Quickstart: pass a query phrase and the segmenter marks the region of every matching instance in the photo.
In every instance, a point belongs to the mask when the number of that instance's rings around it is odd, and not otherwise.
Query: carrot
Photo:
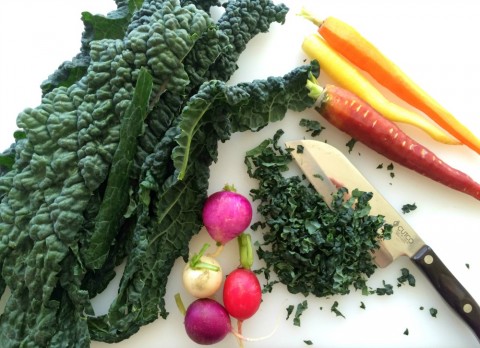
[[[311,81],[308,81],[307,86],[311,91],[310,96],[317,100],[315,109],[334,126],[389,159],[437,182],[480,200],[480,184],[464,173],[451,167],[440,159],[431,151],[404,133],[396,124],[385,118],[363,100],[349,91],[335,85],[328,85],[323,88],[318,85],[313,76]]]
[[[475,135],[415,82],[376,47],[356,30],[348,24],[335,17],[328,17],[324,20],[317,19],[310,13],[303,8],[300,14],[318,26],[318,32],[331,47],[360,69],[366,72],[382,85],[401,99],[424,113],[440,126],[464,144],[480,154],[480,139]]]
[[[442,129],[437,127],[422,116],[390,101],[374,86],[349,62],[329,46],[319,35],[315,33],[306,37],[303,42],[302,48],[309,57],[318,61],[322,70],[334,80],[342,87],[357,95],[368,103],[381,114],[391,121],[405,123],[413,125],[423,130],[434,139],[445,144],[457,145],[462,144]]]

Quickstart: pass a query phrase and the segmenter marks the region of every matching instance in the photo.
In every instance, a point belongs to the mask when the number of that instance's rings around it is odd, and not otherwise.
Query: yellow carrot
[[[461,142],[442,129],[436,126],[421,115],[398,105],[390,101],[372,84],[347,60],[330,47],[319,35],[315,33],[306,37],[303,42],[302,48],[307,55],[312,59],[316,59],[320,64],[321,69],[335,81],[339,85],[355,94],[362,99],[383,116],[391,121],[409,124],[417,127],[425,132],[434,139],[442,143],[456,145],[462,144]]]

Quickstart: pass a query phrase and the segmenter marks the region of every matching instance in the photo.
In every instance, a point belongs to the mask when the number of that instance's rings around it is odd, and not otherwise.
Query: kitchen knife
[[[392,206],[338,149],[326,143],[314,140],[286,141],[286,147],[293,149],[291,154],[311,184],[324,198],[328,205],[331,200],[331,195],[336,192],[339,185],[347,188],[350,192],[356,188],[365,192],[372,192],[373,196],[370,201],[371,213],[375,215],[381,215],[385,217],[385,221],[393,226],[391,239],[381,241],[379,249],[374,251],[374,260],[377,265],[382,268],[387,266],[400,256],[407,256],[419,267],[442,297],[452,308],[469,326],[480,341],[480,308],[474,299],[448,269],[432,249],[418,235]]]

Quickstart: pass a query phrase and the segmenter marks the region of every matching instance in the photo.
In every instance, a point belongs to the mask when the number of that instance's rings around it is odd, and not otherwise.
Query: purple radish
[[[207,199],[204,205],[202,213],[203,223],[210,236],[219,244],[224,245],[231,240],[235,238],[247,229],[252,219],[253,210],[251,204],[247,198],[236,192],[233,186],[226,185],[223,190],[212,194]]]
[[[217,343],[224,339],[232,330],[231,322],[229,314],[223,306],[215,300],[208,298],[203,298],[193,301],[186,311],[184,322],[186,333],[196,343],[204,345],[209,345]]]

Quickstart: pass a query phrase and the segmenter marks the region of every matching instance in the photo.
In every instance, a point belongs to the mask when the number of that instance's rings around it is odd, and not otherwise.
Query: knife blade
[[[397,211],[375,188],[347,158],[344,154],[334,147],[326,143],[314,140],[286,141],[286,147],[293,149],[291,153],[293,158],[314,188],[323,196],[328,205],[331,200],[331,195],[337,192],[339,185],[347,188],[350,192],[355,188],[365,192],[373,192],[370,202],[371,214],[384,216],[385,222],[393,226],[391,240],[381,240],[379,249],[373,252],[374,262],[380,267],[386,267],[399,257],[404,256],[409,257],[412,261],[426,276],[438,292],[450,306],[465,322],[473,331],[476,336],[480,341],[480,308],[475,300],[449,270],[432,249],[421,238]]]

